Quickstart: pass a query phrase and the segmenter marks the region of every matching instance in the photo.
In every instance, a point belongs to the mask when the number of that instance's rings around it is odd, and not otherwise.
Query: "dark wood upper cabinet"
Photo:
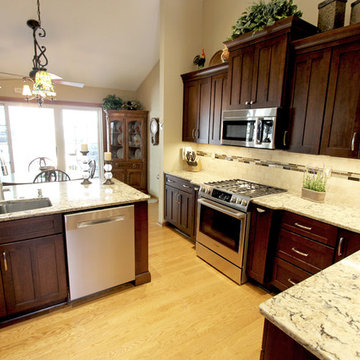
[[[183,112],[183,141],[187,141],[191,142],[195,141],[195,133],[198,121],[199,103],[199,95],[200,87],[199,82],[195,80],[196,81],[189,81],[184,83],[184,89]]]
[[[262,42],[256,45],[255,57],[254,80],[251,99],[253,107],[276,107],[282,105],[282,93],[284,85],[285,73],[285,68],[287,56],[287,35],[282,35],[282,36]]]
[[[211,89],[211,78],[204,78],[198,80],[190,81],[184,84],[184,102],[183,125],[183,141],[186,141],[202,143],[208,143],[209,129],[210,111]]]
[[[249,46],[232,52],[230,52],[229,61],[229,72],[228,76],[229,80],[229,85],[227,91],[227,97],[230,101],[227,105],[228,109],[236,109],[248,107],[249,103],[252,98],[252,94],[253,80],[255,64],[254,65],[255,57],[255,46]]]
[[[292,42],[296,55],[291,92],[290,115],[290,139],[289,150],[297,152],[359,158],[360,124],[360,24],[356,24],[316,35]]]
[[[333,50],[326,107],[324,119],[324,127],[320,153],[323,154],[344,157],[353,157],[357,158],[359,154],[360,117],[360,44],[357,40],[356,42],[336,47]]]
[[[317,28],[295,17],[288,17],[257,33],[248,33],[226,43],[230,53],[229,60],[227,99],[228,99],[227,108],[234,109],[272,107],[277,107],[284,106],[285,96],[285,90],[287,83],[287,73],[290,57],[289,44],[291,40],[302,38],[316,33]]]
[[[319,153],[323,119],[325,107],[327,87],[331,55],[331,49],[324,49],[296,56],[294,67],[291,96],[290,113],[291,134],[289,148],[290,151],[315,154]]]
[[[216,75],[212,77],[211,92],[211,100],[210,123],[209,140],[209,144],[221,144],[221,126],[222,112],[226,105],[226,95],[227,79],[227,75],[224,71],[222,74]]]
[[[226,82],[227,68],[228,64],[221,64],[215,66],[185,74],[181,75],[184,83],[183,116],[183,141],[202,143],[220,144],[220,132],[222,111],[225,101],[224,101]]]
[[[197,127],[195,137],[196,135],[196,142],[199,143],[204,143],[204,144],[208,143],[209,131],[210,112],[211,90],[211,78],[207,78],[199,80],[199,111]]]

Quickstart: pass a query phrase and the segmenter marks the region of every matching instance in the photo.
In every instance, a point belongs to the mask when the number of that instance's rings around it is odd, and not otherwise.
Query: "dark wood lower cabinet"
[[[260,360],[313,360],[319,359],[307,350],[301,345],[294,340],[277,327],[267,320],[265,320],[262,347],[261,356],[260,354]]]
[[[195,213],[197,192],[194,185],[193,185],[188,181],[166,174],[165,177],[165,202],[164,217],[166,221],[173,225],[187,235],[194,239],[195,235]]]
[[[66,300],[67,296],[67,287],[65,261],[64,242],[63,235],[54,235],[52,236],[0,245],[0,251],[3,256],[1,266],[7,315],[15,314],[37,309],[46,305],[52,305]]]
[[[5,300],[4,296],[3,287],[1,276],[0,278],[0,318],[5,316],[6,314]]]
[[[276,245],[276,231],[275,229],[277,221],[275,219],[275,211],[259,206],[254,206],[251,216],[251,223],[248,248],[247,265],[247,275],[253,279],[264,285],[271,279],[271,270],[274,248]]]
[[[340,260],[354,253],[359,250],[360,250],[360,234],[354,233],[346,230],[340,229],[338,235],[338,243],[335,258],[335,262]]]

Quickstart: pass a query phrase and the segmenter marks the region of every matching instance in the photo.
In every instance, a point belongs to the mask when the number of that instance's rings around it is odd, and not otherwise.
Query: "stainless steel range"
[[[249,210],[249,205],[252,199],[256,197],[278,193],[286,191],[281,189],[238,179],[222,181],[206,183],[200,186],[198,204],[198,221],[196,243],[196,252],[198,256],[239,284],[245,283],[246,279],[245,269],[246,265],[247,246],[249,233],[251,212]]]

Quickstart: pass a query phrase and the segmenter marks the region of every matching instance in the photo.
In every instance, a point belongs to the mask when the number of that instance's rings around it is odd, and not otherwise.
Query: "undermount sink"
[[[36,209],[53,206],[49,198],[37,198],[35,199],[27,199],[15,200],[1,201],[0,204],[0,214],[12,213],[15,212]]]

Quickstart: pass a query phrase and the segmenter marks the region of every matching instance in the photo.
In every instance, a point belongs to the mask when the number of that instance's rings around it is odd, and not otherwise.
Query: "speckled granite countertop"
[[[0,222],[22,218],[46,215],[57,213],[62,213],[87,209],[145,201],[151,197],[115,179],[113,185],[102,185],[101,180],[93,178],[92,184],[84,186],[80,184],[81,180],[62,182],[58,182],[31,184],[26,185],[8,186],[3,188],[11,190],[3,192],[6,200],[25,198],[35,198],[39,195],[37,189],[41,188],[43,196],[50,198],[53,206],[37,209],[4,214],[0,214]]]
[[[275,194],[256,198],[252,200],[254,204],[261,205],[276,210],[285,210],[317,220],[354,232],[360,233],[360,208],[354,208],[330,204],[327,203],[321,204],[306,200],[297,195],[286,192],[286,193]],[[206,182],[230,179],[225,174],[221,175],[210,173],[205,171],[195,172],[190,172],[185,170],[183,171],[166,172],[169,174],[177,176],[188,180],[197,185]]]
[[[260,311],[267,319],[311,352],[320,359],[333,360],[341,360],[360,359],[360,250],[358,252],[329,267],[261,304]]]

